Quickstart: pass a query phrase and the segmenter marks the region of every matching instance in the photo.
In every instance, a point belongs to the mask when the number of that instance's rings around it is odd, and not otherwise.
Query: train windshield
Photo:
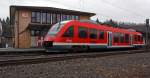
[[[68,22],[69,21],[61,21],[63,22],[59,22],[53,25],[50,30],[49,29],[48,35],[53,36],[55,36],[60,29],[64,26],[64,24]]]

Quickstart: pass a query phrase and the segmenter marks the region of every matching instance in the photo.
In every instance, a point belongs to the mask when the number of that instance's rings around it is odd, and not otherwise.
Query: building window
[[[104,31],[99,31],[99,39],[104,39]]]
[[[50,24],[51,24],[51,14],[49,13],[47,13],[47,23]]]
[[[73,26],[70,26],[65,32],[63,35],[63,37],[73,37],[73,33],[74,31]]]
[[[31,30],[31,36],[35,36],[35,31],[33,30]]]
[[[90,33],[89,37],[92,39],[97,39],[97,30],[95,29],[90,29]]]
[[[51,12],[50,16],[51,14],[51,22],[49,23],[53,24],[53,14]]]
[[[31,36],[40,36],[40,31],[38,30],[31,30]]]
[[[57,22],[59,22],[61,21],[61,17],[60,14],[57,14],[57,18],[56,16]]]
[[[30,21],[35,22],[36,22],[36,12],[32,12],[32,20]]]
[[[39,12],[32,12],[31,18],[31,22],[34,23],[40,23],[41,21],[41,13]]]
[[[40,23],[41,21],[41,13],[39,12],[37,12],[37,22]]]
[[[47,14],[48,13],[42,13],[42,23],[44,23],[44,25],[47,21],[46,22]]]
[[[60,21],[62,21],[62,17],[63,18],[61,13],[60,16]]]
[[[70,20],[70,15],[67,15],[67,20]]]
[[[56,14],[52,14],[52,24],[55,24],[56,22]]]
[[[32,12],[31,21],[32,23],[36,23],[49,24],[54,24],[61,21],[70,20],[78,20],[79,18],[79,16],[73,15],[57,14],[55,13],[50,13],[37,11],[33,11],[35,12]]]
[[[67,20],[67,16],[63,14],[62,17],[62,21],[63,21]]]
[[[78,34],[79,38],[87,38],[88,34],[88,32],[87,34],[88,29],[84,27],[79,27],[78,30]]]
[[[75,20],[79,20],[79,16],[75,16]]]

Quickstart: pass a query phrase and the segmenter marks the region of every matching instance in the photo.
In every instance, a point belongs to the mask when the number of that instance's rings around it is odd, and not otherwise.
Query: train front
[[[59,39],[58,34],[59,36],[59,33],[62,28],[68,21],[61,21],[63,22],[59,22],[53,25],[48,32],[45,37],[43,43],[43,47],[47,49],[55,49],[56,47],[55,48],[54,43],[58,41]]]

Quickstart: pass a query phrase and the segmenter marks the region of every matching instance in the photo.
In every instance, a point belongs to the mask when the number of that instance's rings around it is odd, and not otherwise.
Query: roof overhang
[[[21,9],[34,10],[41,10],[50,11],[57,12],[61,13],[59,12],[71,14],[84,15],[93,16],[97,14],[93,13],[87,12],[72,10],[64,9],[52,7],[48,7],[36,6],[22,6],[13,5],[9,6],[17,9]]]
[[[52,7],[48,7],[36,6],[25,6],[11,5],[10,8],[10,23],[12,26],[15,20],[13,19],[15,16],[16,9],[17,10],[30,10],[35,11],[33,10],[38,11],[42,11],[40,10],[48,12],[61,13],[74,15],[78,15],[89,16],[90,17],[96,15],[95,13],[86,12],[73,10],[64,9]]]

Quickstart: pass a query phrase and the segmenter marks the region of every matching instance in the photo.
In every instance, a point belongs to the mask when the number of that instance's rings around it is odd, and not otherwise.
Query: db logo
[[[72,40],[68,39],[67,38],[66,42],[72,42]]]

